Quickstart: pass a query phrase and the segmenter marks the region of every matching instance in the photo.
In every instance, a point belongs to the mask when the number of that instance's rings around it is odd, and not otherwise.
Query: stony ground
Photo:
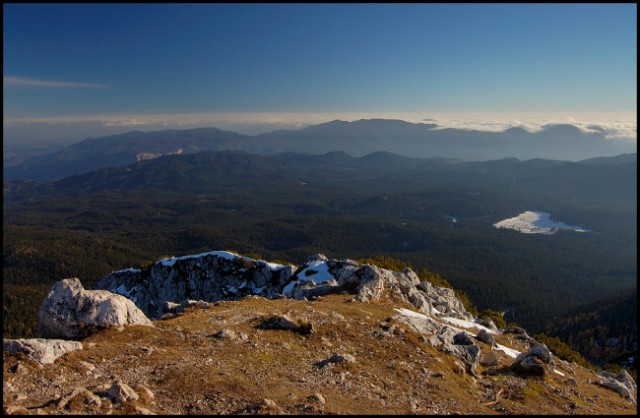
[[[155,327],[131,326],[122,330],[103,330],[83,340],[85,349],[69,353],[44,366],[20,354],[3,353],[3,405],[5,414],[278,414],[637,414],[637,406],[614,391],[590,383],[597,378],[594,372],[556,360],[564,376],[552,373],[544,377],[523,378],[512,374],[483,375],[483,364],[508,365],[514,360],[480,342],[482,353],[478,379],[464,372],[460,361],[433,348],[426,339],[393,317],[395,307],[413,308],[406,304],[385,300],[374,303],[351,302],[353,295],[330,295],[311,302],[287,299],[271,300],[252,296],[236,302],[217,302],[207,308],[191,307],[176,317],[153,322]],[[285,315],[301,324],[311,324],[311,333],[261,328],[261,324],[273,315]],[[511,334],[497,336],[498,343],[523,351],[528,347]]]

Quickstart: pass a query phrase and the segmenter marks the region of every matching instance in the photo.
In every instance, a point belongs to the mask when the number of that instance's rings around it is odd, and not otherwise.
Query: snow
[[[307,267],[297,274],[298,279],[287,284],[283,290],[283,294],[286,296],[290,296],[295,286],[299,283],[307,282],[313,279],[316,284],[320,284],[328,281],[335,280],[335,277],[329,272],[327,263],[323,261],[312,261]]]
[[[228,251],[213,251],[194,255],[188,255],[176,258],[177,257],[172,257],[160,260],[155,263],[167,267],[172,267],[176,261],[181,260],[201,258],[209,255],[220,257],[228,260],[232,260],[236,258],[241,257],[239,255]]]
[[[425,320],[429,318],[427,315],[402,308],[395,308],[394,310],[398,312],[403,315],[417,318],[421,319],[425,319]]]
[[[493,225],[497,228],[513,229],[519,232],[529,234],[543,234],[548,235],[555,234],[558,230],[563,229],[572,230],[576,232],[591,232],[581,227],[568,225],[562,222],[555,222],[550,219],[550,214],[546,212],[536,211],[526,211],[514,217],[502,220]]]
[[[285,268],[286,266],[280,264],[269,262],[263,260],[259,260],[269,267],[270,270],[273,271],[279,270]]]
[[[460,326],[464,328],[472,328],[483,329],[487,332],[491,334],[498,334],[497,332],[477,323],[472,322],[451,317],[440,317],[440,319],[444,320],[450,323]]]
[[[507,355],[515,359],[521,353],[518,351],[502,345],[496,343],[496,349],[502,351]]]
[[[117,274],[129,272],[134,273],[140,273],[141,271],[140,269],[130,268],[126,268],[128,269],[116,270],[118,271],[113,271],[112,274]]]
[[[243,257],[235,253],[228,251],[212,251],[194,255],[188,255],[176,258],[177,257],[172,257],[160,260],[155,263],[167,267],[172,267],[176,261],[180,260],[193,259],[201,258],[207,256],[215,256],[223,258],[229,260],[233,260],[237,258],[241,258],[247,261],[254,261],[265,264],[271,271],[274,271],[285,268],[286,266],[280,264],[268,262],[264,260],[255,260],[251,258],[247,257]]]
[[[137,302],[137,300],[136,296],[132,296],[131,293],[132,292],[136,291],[136,287],[134,287],[130,290],[126,289],[123,284],[120,284],[113,292],[121,295],[128,298],[129,299],[135,303]]]

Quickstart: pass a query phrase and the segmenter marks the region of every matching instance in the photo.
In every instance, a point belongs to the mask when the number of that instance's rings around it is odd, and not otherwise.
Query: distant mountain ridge
[[[386,152],[408,157],[457,159],[471,161],[479,161],[512,157],[520,159],[541,158],[571,161],[636,152],[636,143],[606,140],[600,132],[585,132],[572,125],[550,125],[538,132],[532,133],[520,128],[511,128],[501,132],[494,132],[441,128],[437,124],[412,123],[399,120],[373,119],[352,121],[334,121],[289,131],[283,130],[250,136],[213,128],[202,128],[183,130],[167,130],[148,132],[133,131],[128,133],[84,140],[56,152],[20,159],[3,167],[4,179],[52,180],[101,168],[123,166],[142,159],[177,153],[188,154],[203,151],[239,150],[262,155],[270,155],[290,152],[313,154],[324,154],[335,151],[341,151],[354,156],[361,156],[375,152]]]

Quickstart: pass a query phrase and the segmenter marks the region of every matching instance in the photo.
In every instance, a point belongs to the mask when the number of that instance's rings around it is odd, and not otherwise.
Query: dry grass
[[[190,308],[177,317],[155,322],[155,327],[133,326],[122,331],[104,330],[85,339],[84,343],[93,347],[70,353],[42,368],[22,356],[4,355],[4,407],[34,407],[21,411],[29,413],[140,413],[140,406],[161,414],[218,414],[243,413],[340,414],[636,414],[636,407],[616,393],[587,382],[596,377],[588,370],[571,366],[578,388],[568,387],[563,377],[553,374],[542,379],[525,379],[509,375],[486,376],[479,380],[461,372],[459,360],[435,350],[420,336],[398,321],[390,320],[395,327],[392,333],[380,334],[381,323],[396,314],[393,308],[402,306],[395,302],[363,303],[351,302],[351,295],[331,295],[312,302],[284,299],[271,301],[252,297],[236,302],[218,302],[206,309]],[[95,388],[101,385],[109,386],[118,379],[133,387],[141,383],[155,393],[155,403],[144,405],[137,401],[115,406],[105,398],[101,408],[91,409],[76,402],[62,410],[56,409],[55,400],[77,387]],[[264,316],[286,315],[295,320],[312,324],[313,332],[309,335],[288,331],[257,328]],[[334,354],[351,354],[356,362],[328,363],[322,368],[314,365]],[[524,349],[513,336],[505,335],[498,342],[520,350]],[[233,331],[231,338],[212,337],[221,330]],[[512,361],[500,352],[495,352],[502,366]],[[275,402],[276,408],[267,403],[258,403],[266,398]],[[314,394],[320,394],[327,402],[318,401]],[[27,399],[15,399],[17,393],[25,395]],[[95,368],[90,371],[82,362],[90,364]],[[14,370],[19,363],[22,370]]]

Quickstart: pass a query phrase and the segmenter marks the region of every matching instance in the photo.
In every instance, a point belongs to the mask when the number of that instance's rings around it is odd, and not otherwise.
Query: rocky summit
[[[333,260],[317,254],[300,266],[277,264],[223,251],[160,260],[144,269],[118,270],[99,280],[94,290],[84,289],[78,278],[55,282],[40,309],[40,339],[3,340],[3,406],[5,414],[636,414],[637,386],[628,373],[598,373],[557,358],[545,345],[509,330],[500,330],[491,322],[474,319],[451,289],[438,287],[421,279],[409,268],[398,272],[349,260]]]

